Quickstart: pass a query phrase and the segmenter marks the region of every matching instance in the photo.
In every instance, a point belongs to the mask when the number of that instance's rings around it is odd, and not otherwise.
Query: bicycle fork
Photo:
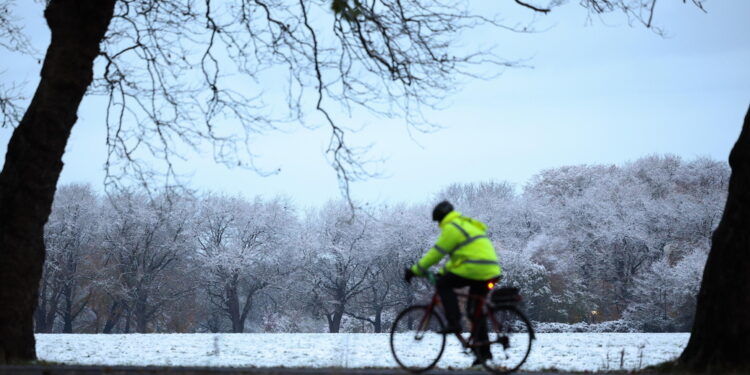
[[[432,302],[427,308],[426,312],[421,319],[417,327],[415,338],[416,341],[420,341],[424,336],[426,332],[428,332],[429,327],[429,323],[433,313],[433,307],[437,304]]]

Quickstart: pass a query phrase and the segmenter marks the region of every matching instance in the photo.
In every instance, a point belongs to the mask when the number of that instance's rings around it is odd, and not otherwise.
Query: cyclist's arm
[[[458,243],[461,239],[462,234],[457,229],[451,225],[448,225],[442,232],[436,243],[411,269],[417,276],[424,276],[425,272],[433,265],[439,262],[445,255],[449,255],[450,251],[455,248]]]

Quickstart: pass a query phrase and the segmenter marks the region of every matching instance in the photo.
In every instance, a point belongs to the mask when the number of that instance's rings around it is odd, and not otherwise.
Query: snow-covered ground
[[[39,359],[70,364],[214,366],[273,367],[397,367],[389,349],[388,334],[131,334],[125,335],[37,334],[37,351]],[[530,356],[522,370],[556,369],[569,371],[632,370],[676,358],[685,346],[689,337],[688,333],[666,334],[624,333],[547,333],[538,334]],[[473,359],[463,354],[456,339],[451,337],[438,367],[464,368],[469,366]]]

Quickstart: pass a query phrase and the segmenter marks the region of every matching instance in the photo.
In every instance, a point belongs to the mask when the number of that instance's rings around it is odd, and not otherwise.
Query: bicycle
[[[517,288],[494,288],[494,282],[489,282],[489,304],[483,296],[472,296],[467,293],[456,293],[460,297],[475,299],[474,307],[470,321],[472,326],[466,339],[461,332],[453,333],[461,344],[466,355],[484,345],[490,345],[491,358],[481,364],[485,369],[495,374],[506,374],[516,371],[528,358],[535,335],[530,322],[517,306],[522,300]],[[434,292],[428,305],[413,305],[406,308],[396,317],[391,328],[390,343],[392,354],[400,367],[412,373],[422,373],[434,367],[444,352],[446,339],[445,324],[442,316],[436,307],[441,304],[438,293]],[[489,341],[479,342],[475,339],[475,322],[483,313],[487,316]],[[426,278],[434,288],[436,281],[435,274],[427,272]]]

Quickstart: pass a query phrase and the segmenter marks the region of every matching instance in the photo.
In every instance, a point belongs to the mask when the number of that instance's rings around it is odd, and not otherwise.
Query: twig
[[[546,13],[550,12],[551,9],[547,8],[540,8],[529,4],[523,1],[519,0],[515,0],[516,3],[520,5],[528,8],[533,10],[534,11],[546,14]]]

